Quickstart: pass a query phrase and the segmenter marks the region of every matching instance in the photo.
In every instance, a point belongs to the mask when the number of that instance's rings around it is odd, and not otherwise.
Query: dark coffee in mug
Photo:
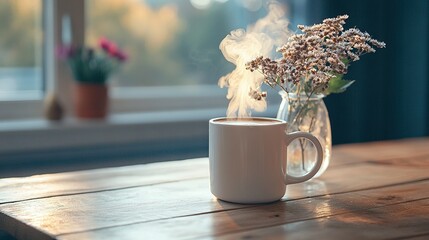
[[[262,118],[224,118],[216,121],[222,124],[230,125],[245,126],[254,126],[267,125],[280,124],[283,122],[281,121],[280,121]]]

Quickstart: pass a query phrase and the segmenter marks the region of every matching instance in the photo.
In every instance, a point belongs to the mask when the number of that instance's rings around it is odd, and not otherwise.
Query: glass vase
[[[332,144],[331,137],[331,127],[328,112],[323,100],[324,95],[313,95],[310,97],[304,94],[298,95],[290,93],[281,92],[282,100],[277,116],[277,118],[284,120],[288,122],[288,127],[287,132],[301,131],[310,133],[317,137],[322,146],[324,155],[322,166],[318,172],[313,178],[316,178],[322,175],[328,167],[330,161]],[[288,146],[288,157],[287,172],[294,176],[300,176],[306,173],[312,168],[316,161],[316,150],[312,143],[304,139],[297,139]]]

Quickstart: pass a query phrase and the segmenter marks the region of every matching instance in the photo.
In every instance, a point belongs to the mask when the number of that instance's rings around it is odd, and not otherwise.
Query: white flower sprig
[[[381,48],[385,48],[385,43],[373,39],[368,33],[364,33],[355,27],[344,31],[343,26],[349,15],[343,15],[335,18],[324,19],[323,23],[310,26],[298,25],[298,28],[304,33],[292,35],[284,45],[276,50],[282,54],[282,58],[275,60],[261,56],[246,64],[248,70],[253,71],[258,70],[265,76],[264,83],[272,87],[278,86],[288,93],[292,92],[297,94],[306,93],[307,97],[313,94],[326,94],[335,93],[344,91],[346,87],[350,86],[353,81],[342,80],[342,76],[347,73],[349,63],[355,61],[359,60],[361,55],[368,53],[375,52],[374,47]],[[256,99],[260,99],[267,94],[256,91],[252,89],[251,96]]]

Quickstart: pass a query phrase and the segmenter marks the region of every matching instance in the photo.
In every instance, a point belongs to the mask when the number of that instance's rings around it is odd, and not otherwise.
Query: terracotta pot
[[[74,97],[73,95],[75,112],[76,117],[84,119],[101,119],[106,117],[108,109],[108,87],[104,84],[90,84],[76,83],[74,90]]]

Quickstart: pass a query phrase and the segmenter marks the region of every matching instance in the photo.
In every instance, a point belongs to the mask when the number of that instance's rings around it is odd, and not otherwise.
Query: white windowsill
[[[115,114],[142,112],[149,112],[177,110],[217,108],[225,106],[229,103],[225,97],[227,89],[222,89],[215,85],[199,85],[195,86],[170,86],[148,87],[110,87],[110,111]],[[18,119],[33,119],[42,117],[44,109],[44,102],[42,98],[22,98],[0,100],[0,121],[14,121]],[[65,111],[71,111],[69,108]]]
[[[138,113],[126,113],[113,115],[104,121],[80,121],[71,119],[57,123],[39,119],[0,122],[0,139],[2,139],[0,146],[0,153],[9,153],[31,151],[46,150],[60,148],[69,148],[84,147],[102,145],[123,144],[137,142],[147,142],[167,140],[196,139],[206,138],[208,135],[208,120],[215,117],[225,116],[225,108],[211,108],[208,109],[165,111]],[[255,116],[275,116],[278,105],[268,107],[267,111],[263,113],[255,114]]]

